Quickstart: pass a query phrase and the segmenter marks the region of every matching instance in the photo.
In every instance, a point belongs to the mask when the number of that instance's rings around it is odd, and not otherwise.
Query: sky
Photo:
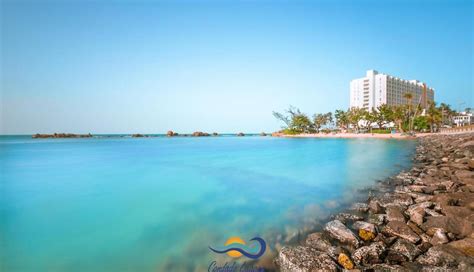
[[[406,79],[419,79],[435,89],[435,101],[448,103],[456,109],[474,106],[473,1],[226,1],[60,1],[21,1],[1,0],[0,109],[0,134],[23,134],[60,132],[85,133],[164,133],[168,130],[184,133],[203,131],[221,133],[275,131],[282,125],[272,115],[272,111],[284,111],[290,104],[309,114],[345,109],[349,106],[349,81],[364,76],[369,68]]]

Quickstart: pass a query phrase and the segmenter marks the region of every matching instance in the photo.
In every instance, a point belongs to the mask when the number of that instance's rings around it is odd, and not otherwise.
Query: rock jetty
[[[36,139],[39,138],[89,138],[93,137],[93,135],[89,133],[90,134],[81,134],[63,133],[56,133],[52,134],[35,134],[31,137]]]
[[[376,193],[369,196],[367,202],[354,204],[347,213],[333,215],[321,231],[309,235],[302,245],[283,247],[279,252],[275,262],[281,271],[337,271],[357,269],[359,271],[474,271],[474,133],[459,135],[438,135],[419,138],[413,166],[408,172],[404,172],[380,184],[385,190],[375,188]]]

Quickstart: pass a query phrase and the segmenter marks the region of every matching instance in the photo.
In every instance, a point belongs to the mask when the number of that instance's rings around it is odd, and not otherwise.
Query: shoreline
[[[433,134],[411,138],[419,141],[410,171],[404,171],[374,187],[375,194],[369,193],[367,201],[352,204],[351,208],[326,219],[321,231],[311,233],[298,245],[284,247],[278,250],[274,263],[282,271],[338,271],[344,269],[353,269],[381,271],[399,271],[464,270],[474,267],[474,180],[474,132],[465,133]]]

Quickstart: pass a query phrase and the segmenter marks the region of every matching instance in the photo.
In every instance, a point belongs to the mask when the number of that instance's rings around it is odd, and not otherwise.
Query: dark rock
[[[236,135],[239,136],[245,136],[245,134],[241,132],[240,132]]]
[[[301,246],[297,246],[295,247],[284,247],[279,251],[278,257],[276,261],[281,271],[287,272],[294,271],[302,272],[309,271],[338,271],[339,269],[337,265],[329,255],[325,253],[309,247]]]

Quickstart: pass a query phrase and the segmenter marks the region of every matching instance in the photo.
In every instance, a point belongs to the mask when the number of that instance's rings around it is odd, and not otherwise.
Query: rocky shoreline
[[[371,191],[365,203],[355,203],[349,211],[332,216],[330,221],[326,223],[322,231],[310,234],[301,245],[284,247],[279,250],[275,263],[281,271],[339,271],[343,270],[370,271],[474,271],[474,133],[467,134],[427,136],[419,139],[412,168],[380,184],[380,190]]]

